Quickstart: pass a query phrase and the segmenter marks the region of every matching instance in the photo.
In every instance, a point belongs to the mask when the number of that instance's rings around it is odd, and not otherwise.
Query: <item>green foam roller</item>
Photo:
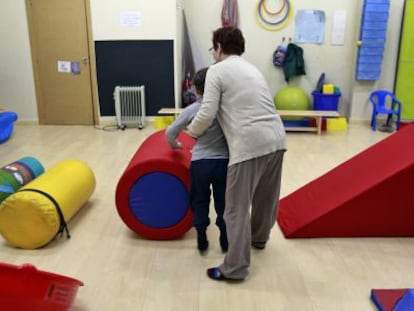
[[[44,173],[44,168],[38,160],[33,157],[24,157],[12,163],[6,165],[0,168],[0,203],[6,199],[10,195],[17,191],[21,187],[25,185],[40,175]]]

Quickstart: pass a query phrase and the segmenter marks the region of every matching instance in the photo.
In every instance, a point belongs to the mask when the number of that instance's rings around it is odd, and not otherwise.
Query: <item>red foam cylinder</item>
[[[167,142],[165,135],[165,130],[161,130],[148,137],[141,145],[129,163],[118,183],[116,191],[116,204],[118,213],[126,225],[133,231],[141,235],[150,239],[163,240],[173,239],[182,235],[190,229],[192,225],[192,212],[189,206],[184,217],[178,223],[166,228],[157,228],[149,226],[136,217],[130,207],[130,200],[131,190],[134,185],[139,179],[148,174],[156,172],[166,173],[175,176],[184,184],[189,192],[190,186],[190,176],[189,169],[191,161],[191,150],[195,142],[187,133],[181,133],[178,139],[183,145],[183,149],[172,149]],[[174,202],[170,202],[171,208],[174,208]]]

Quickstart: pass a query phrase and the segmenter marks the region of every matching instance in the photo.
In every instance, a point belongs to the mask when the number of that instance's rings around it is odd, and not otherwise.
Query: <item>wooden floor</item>
[[[217,229],[213,226],[209,227],[210,250],[202,257],[196,249],[195,233],[193,229],[180,239],[173,241],[148,241],[130,231],[121,220],[117,213],[114,199],[117,182],[138,147],[155,130],[149,125],[142,130],[106,131],[84,126],[50,126],[16,125],[13,135],[7,142],[0,145],[0,167],[26,156],[36,157],[47,169],[63,160],[72,158],[85,161],[94,171],[97,181],[97,187],[89,202],[69,223],[72,239],[58,238],[44,248],[35,250],[24,250],[11,247],[0,236],[0,261],[15,264],[30,263],[36,265],[39,269],[69,276],[82,280],[86,285],[79,290],[73,310],[78,311],[113,311],[169,310],[186,311],[236,310],[279,311],[311,310],[326,311],[355,311],[376,310],[369,297],[371,288],[391,288],[414,287],[414,240],[410,238],[345,238],[307,239],[285,240],[277,224],[273,229],[271,239],[264,251],[252,251],[252,263],[248,280],[239,284],[230,284],[212,281],[205,276],[206,268],[219,264],[224,256],[220,252]],[[282,196],[286,195],[382,139],[391,134],[371,131],[367,125],[350,124],[347,132],[324,133],[320,136],[309,133],[288,133],[288,144],[283,173]]]

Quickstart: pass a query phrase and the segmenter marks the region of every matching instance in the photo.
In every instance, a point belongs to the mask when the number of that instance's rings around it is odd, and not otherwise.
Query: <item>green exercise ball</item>
[[[276,109],[281,110],[310,110],[310,102],[309,98],[307,94],[302,88],[289,86],[283,88],[277,92],[274,98],[274,102]],[[283,120],[302,120],[302,117],[284,117]]]

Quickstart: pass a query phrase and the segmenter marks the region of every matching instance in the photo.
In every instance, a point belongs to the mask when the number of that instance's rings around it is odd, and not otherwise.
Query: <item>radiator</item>
[[[115,107],[116,119],[118,128],[124,129],[128,126],[129,127],[136,127],[141,130],[145,125],[145,86],[116,86],[114,92]]]

